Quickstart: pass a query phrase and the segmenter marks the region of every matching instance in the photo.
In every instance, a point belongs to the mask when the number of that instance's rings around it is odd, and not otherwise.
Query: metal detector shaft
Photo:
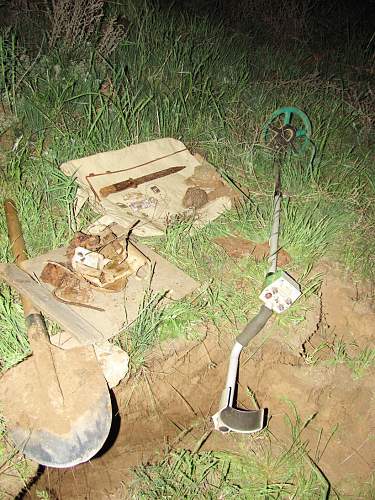
[[[278,244],[280,223],[281,203],[282,198],[281,187],[281,183],[280,166],[281,165],[277,164],[275,178],[275,187],[273,205],[273,223],[269,243],[270,248],[268,261],[270,264],[268,275],[274,274],[277,269],[277,262]]]
[[[277,260],[280,220],[282,194],[280,190],[280,169],[277,167],[275,187],[273,207],[273,221],[269,243],[270,250],[268,262],[271,264],[267,274],[269,276],[277,271]],[[236,343],[240,343],[242,347],[247,347],[251,339],[255,337],[263,328],[272,315],[272,311],[265,306],[263,304],[256,316],[248,323],[240,334],[236,337]],[[235,351],[235,345],[233,349]]]
[[[278,247],[279,231],[280,223],[281,201],[282,197],[281,193],[276,191],[274,198],[274,215],[272,228],[269,242],[270,250],[268,262],[270,263],[270,267],[268,273],[268,275],[274,274],[277,269],[277,259]]]

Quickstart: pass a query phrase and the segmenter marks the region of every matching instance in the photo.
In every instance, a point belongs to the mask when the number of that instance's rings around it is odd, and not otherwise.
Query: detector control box
[[[279,270],[267,279],[266,286],[259,297],[262,300],[266,307],[277,313],[281,313],[288,309],[300,296],[301,292],[299,284],[290,276],[286,272]]]

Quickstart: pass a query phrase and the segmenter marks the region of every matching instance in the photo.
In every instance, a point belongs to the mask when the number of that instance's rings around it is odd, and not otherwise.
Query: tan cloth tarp
[[[198,171],[199,185],[208,193],[209,201],[203,207],[195,210],[196,220],[195,224],[201,226],[214,219],[231,206],[231,189],[224,182],[214,168],[198,155],[193,156],[182,142],[172,138],[165,138],[130,146],[123,149],[101,153],[63,163],[60,168],[66,175],[75,177],[79,186],[76,200],[75,213],[77,213],[88,199],[94,210],[106,216],[106,223],[113,221],[125,227],[136,225],[133,231],[135,235],[144,236],[160,235],[164,233],[169,220],[178,214],[189,214],[194,210],[185,208],[181,202],[188,188],[197,185],[196,176]],[[100,188],[129,179],[134,179],[175,166],[185,166],[180,172],[142,184],[135,188],[112,194],[103,199],[100,194]]]

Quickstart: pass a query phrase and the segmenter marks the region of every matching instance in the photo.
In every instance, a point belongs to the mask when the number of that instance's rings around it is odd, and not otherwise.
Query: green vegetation
[[[132,371],[135,371],[143,365],[147,354],[151,348],[161,341],[185,335],[189,326],[198,321],[201,305],[187,300],[172,302],[165,297],[165,293],[153,293],[149,288],[145,294],[136,319],[119,334],[115,337],[114,342],[125,350],[129,354]]]
[[[362,348],[358,346],[355,342],[348,343],[341,338],[336,337],[330,342],[326,341],[322,342],[310,351],[303,355],[306,364],[315,365],[324,361],[325,364],[336,366],[337,365],[346,365],[352,372],[353,379],[359,379],[366,375],[367,370],[375,366],[375,349],[369,346]]]
[[[309,457],[307,445],[302,438],[303,431],[313,418],[303,423],[292,404],[293,415],[286,417],[291,435],[291,445],[286,448],[278,442],[277,449],[273,449],[267,429],[255,440],[246,445],[249,449],[245,452],[237,455],[223,452],[205,452],[181,450],[168,452],[160,462],[139,467],[135,471],[135,479],[130,487],[132,498],[145,500],[157,498],[167,498],[171,500],[201,498],[214,500],[219,498],[226,499],[234,498],[247,499],[273,499],[282,498],[327,499],[330,492],[330,485],[313,460]]]
[[[184,450],[172,452],[165,457],[161,462],[155,465],[144,466],[136,470],[136,479],[133,484],[134,498],[143,499],[168,498],[172,500],[202,498],[214,500],[218,498],[229,499],[234,497],[242,499],[286,498],[290,497],[312,499],[327,498],[328,485],[317,470],[309,464],[307,456],[301,449],[289,449],[276,456],[268,450],[246,456],[236,456],[225,452],[218,453],[208,452],[194,453]]]
[[[11,442],[8,440],[4,421],[1,418],[0,423],[0,475],[3,475],[11,477],[18,477],[21,487],[26,486],[28,480],[33,471],[33,466],[32,462],[26,460],[22,454],[15,450]],[[6,498],[2,496],[4,492],[0,490],[0,498]]]
[[[0,171],[1,197],[13,197],[19,210],[29,253],[32,257],[66,243],[76,229],[84,227],[94,216],[87,208],[77,221],[72,209],[76,186],[57,169],[63,161],[160,137],[177,137],[192,150],[201,152],[244,195],[241,204],[202,229],[193,229],[191,218],[172,221],[165,236],[146,241],[203,284],[195,297],[169,304],[149,290],[137,320],[115,340],[130,352],[134,371],[142,365],[149,349],[159,341],[189,334],[199,337],[202,323],[209,321],[237,332],[259,305],[258,297],[268,264],[250,259],[235,261],[212,241],[219,236],[239,235],[261,243],[269,238],[272,208],[274,156],[262,141],[261,127],[276,108],[289,104],[305,109],[314,126],[315,156],[310,148],[303,156],[286,155],[282,164],[283,206],[281,244],[293,259],[287,268],[301,283],[305,294],[294,309],[278,320],[283,326],[303,321],[309,296],[318,290],[321,278],[313,272],[313,264],[324,255],[341,261],[350,271],[374,280],[375,239],[369,237],[375,230],[375,188],[371,150],[374,144],[374,113],[370,69],[373,39],[357,40],[348,37],[346,51],[338,51],[320,60],[308,43],[299,39],[308,19],[299,13],[300,25],[293,25],[297,42],[288,41],[287,48],[266,42],[255,44],[250,36],[230,31],[207,17],[161,9],[146,1],[106,6],[98,0],[97,17],[84,24],[85,9],[78,7],[75,15],[51,10],[38,21],[39,30],[30,30],[37,39],[29,41],[25,30],[5,28],[0,30]],[[324,498],[327,486],[318,469],[309,460],[305,445],[295,438],[291,449],[274,455],[268,447],[259,454],[235,458],[226,454],[174,452],[157,465],[137,470],[139,499],[165,495],[169,498],[218,498],[217,493],[242,498]],[[4,371],[30,354],[17,295],[0,282],[0,368]],[[357,378],[374,362],[374,350],[370,348],[351,358],[339,344],[334,354],[335,363],[346,362]],[[0,261],[11,261],[4,215],[0,209]],[[259,11],[259,37],[267,26],[268,18]],[[280,19],[280,34],[291,20],[292,12],[288,18]],[[23,21],[25,26],[34,22],[31,12]],[[122,15],[125,26],[114,20]],[[99,28],[103,19],[107,22],[105,30]],[[87,32],[79,31],[82,25],[88,26]]]
[[[375,348],[367,347],[361,350],[354,344],[350,346],[350,355],[347,351],[347,347],[344,342],[339,340],[330,347],[333,352],[333,358],[329,360],[330,363],[335,364],[344,364],[350,368],[353,374],[353,379],[359,379],[363,377],[368,369],[375,366]]]

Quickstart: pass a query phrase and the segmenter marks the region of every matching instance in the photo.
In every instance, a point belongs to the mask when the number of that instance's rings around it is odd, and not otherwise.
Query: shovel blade
[[[265,416],[265,410],[263,409],[246,411],[227,406],[214,415],[213,419],[216,429],[224,433],[232,431],[232,432],[243,433],[253,433],[262,430],[264,426]]]
[[[8,430],[17,448],[27,457],[42,465],[59,468],[66,467],[71,467],[87,461],[95,455],[102,447],[108,435],[111,423],[111,415],[108,410],[110,406],[108,391],[106,391],[94,410],[88,411],[77,420],[70,432],[62,435],[42,429],[26,429],[20,426],[9,425]]]
[[[108,388],[92,348],[80,347],[67,351],[52,347],[54,367],[54,373],[49,373],[43,366],[40,356],[37,362],[34,355],[8,371],[3,375],[0,386],[1,411],[6,419],[7,429],[18,449],[31,459],[43,465],[54,467],[70,467],[89,460],[101,449],[109,434],[112,418],[111,402]]]

